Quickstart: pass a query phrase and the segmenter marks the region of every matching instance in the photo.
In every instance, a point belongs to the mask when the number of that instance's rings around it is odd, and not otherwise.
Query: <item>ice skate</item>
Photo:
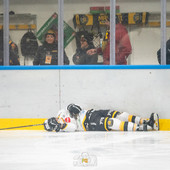
[[[144,124],[146,124],[152,127],[152,129],[158,131],[159,129],[159,115],[155,113],[152,113],[149,120],[144,122]]]

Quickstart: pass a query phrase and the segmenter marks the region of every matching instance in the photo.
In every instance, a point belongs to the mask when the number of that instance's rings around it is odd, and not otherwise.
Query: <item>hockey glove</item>
[[[81,110],[82,110],[80,106],[73,104],[69,104],[67,107],[67,109],[72,117],[75,115],[79,114]]]
[[[60,131],[61,127],[61,124],[57,122],[55,117],[51,117],[53,118],[49,118],[48,120],[45,120],[44,125],[45,130],[50,131],[51,131],[55,130],[56,132]]]

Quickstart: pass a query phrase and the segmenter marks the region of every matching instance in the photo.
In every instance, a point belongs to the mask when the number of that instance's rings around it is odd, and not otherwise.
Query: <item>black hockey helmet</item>
[[[67,107],[68,112],[69,111],[71,117],[74,117],[78,115],[82,109],[81,108],[81,107],[75,104],[69,104]]]

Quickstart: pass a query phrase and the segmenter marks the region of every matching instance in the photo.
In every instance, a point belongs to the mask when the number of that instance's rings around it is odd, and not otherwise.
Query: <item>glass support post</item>
[[[161,65],[166,65],[166,0],[161,0]]]
[[[9,0],[3,0],[4,15],[3,20],[3,48],[4,46],[3,51],[3,64],[6,66],[10,65],[9,64]]]
[[[64,12],[63,14],[64,8],[64,0],[58,0],[58,65],[63,65],[63,56],[64,52],[63,54],[64,50],[64,37],[63,24],[63,20],[64,14],[63,16]]]
[[[115,21],[116,15],[116,0],[110,0],[110,65],[115,65],[115,27],[116,21],[115,23],[116,19]]]

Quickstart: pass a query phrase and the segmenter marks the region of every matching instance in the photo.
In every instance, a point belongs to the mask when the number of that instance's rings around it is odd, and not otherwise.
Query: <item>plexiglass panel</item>
[[[19,57],[20,65],[57,65],[58,61],[58,50],[56,36],[57,38],[57,22],[58,0],[29,0],[30,1],[24,0],[10,0],[10,7],[9,5],[10,11],[9,21],[10,27],[10,48],[13,52],[14,58]],[[16,66],[18,63],[14,61]]]
[[[64,17],[63,15],[64,23],[64,64],[68,64],[72,65],[77,64],[110,64],[110,49],[113,45],[113,42],[110,42],[110,29],[109,25],[110,17],[110,0],[64,0]],[[116,0],[116,26],[115,37],[116,41],[115,50],[111,53],[115,53],[116,60],[116,64],[121,65],[148,65],[159,64],[157,53],[161,46],[161,31],[160,27],[161,15],[161,0]],[[19,59],[20,65],[44,65],[58,65],[58,48],[52,49],[53,52],[47,51],[41,56],[43,59],[34,61],[37,55],[37,51],[47,37],[45,35],[49,30],[53,32],[49,34],[54,36],[57,44],[58,26],[57,28],[58,16],[58,0],[35,0],[37,1],[32,0],[28,1],[24,0],[9,0],[9,22],[10,36],[9,47],[16,55]],[[26,32],[31,31],[35,35],[39,48],[34,40],[34,37],[30,47],[23,39]],[[170,0],[167,0],[167,41],[169,38],[169,16]],[[3,2],[4,1],[0,0],[0,8],[3,14]],[[0,18],[1,26],[3,23],[3,15],[1,15]],[[83,57],[79,56],[83,53]],[[88,48],[84,50],[87,46]]]
[[[151,1],[143,0],[117,0],[117,3],[120,7],[120,13],[122,14],[119,19],[123,22],[122,23],[127,29],[132,49],[130,54],[127,59],[127,63],[130,65],[151,65],[158,64],[157,56],[157,52],[160,47],[160,32],[161,34],[160,25],[161,7],[160,0],[149,0]],[[128,50],[127,53],[129,53]]]
[[[64,20],[66,24],[70,29],[71,26],[71,30],[65,31],[65,38],[66,38],[69,31],[74,32],[74,38],[71,37],[70,41],[67,45],[65,49],[65,50],[69,57],[71,66],[72,65],[89,65],[93,64],[95,65],[99,64],[103,64],[102,43],[107,31],[108,27],[105,23],[110,17],[110,12],[109,8],[110,4],[110,0],[85,0],[87,1],[79,0],[65,0],[64,3]]]
[[[115,37],[116,41],[115,46],[115,59],[117,65],[149,65],[158,64],[157,56],[157,52],[160,47],[160,13],[161,11],[160,0],[116,0],[116,26]],[[67,24],[72,27],[75,32],[75,37],[68,45],[65,49],[69,56],[71,64],[110,64],[110,45],[113,45],[113,42],[110,42],[110,33],[109,22],[104,21],[109,21],[110,17],[109,9],[110,5],[110,1],[102,1],[98,0],[94,1],[72,0],[65,0],[64,9],[64,19]],[[92,55],[94,51],[82,50],[81,46],[89,44],[89,40],[86,38],[82,38],[82,33],[84,37],[86,32],[88,33],[88,39],[90,39],[90,33],[92,33],[93,44],[94,48],[87,46],[87,50],[89,48],[95,49],[96,54],[98,58],[96,63],[95,56],[91,55],[89,57],[90,51]],[[90,60],[94,57],[93,61]]]

